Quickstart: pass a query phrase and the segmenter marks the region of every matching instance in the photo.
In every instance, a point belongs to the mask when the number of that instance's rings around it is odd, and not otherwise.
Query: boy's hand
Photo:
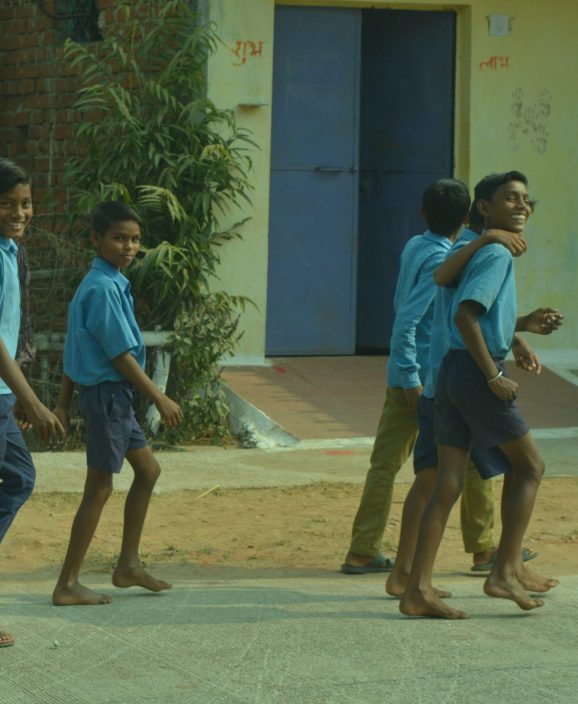
[[[517,397],[518,389],[517,383],[510,379],[502,375],[493,381],[487,383],[492,392],[500,399],[504,401],[513,401]]]
[[[69,410],[60,405],[57,405],[54,410],[53,413],[60,422],[63,427],[65,431],[66,435],[68,435],[70,426],[70,415]]]
[[[512,351],[516,365],[523,370],[540,374],[542,370],[542,365],[537,355],[526,341],[521,336],[516,336],[512,349]]]
[[[564,317],[558,309],[548,308],[539,308],[529,314],[526,318],[525,330],[537,334],[548,335],[562,326]]]
[[[423,388],[422,386],[416,386],[418,387],[404,389],[405,397],[407,402],[410,407],[415,408],[418,400],[422,392]]]
[[[163,394],[154,402],[165,424],[169,427],[174,427],[180,424],[183,419],[183,413],[179,405],[164,394]]]
[[[492,242],[500,244],[507,248],[511,252],[512,256],[517,257],[525,253],[527,249],[527,243],[521,234],[495,228],[491,228],[483,232]]]
[[[58,417],[54,414],[45,406],[37,400],[29,405],[23,405],[22,407],[28,421],[38,436],[45,442],[56,441],[66,438],[66,431]]]

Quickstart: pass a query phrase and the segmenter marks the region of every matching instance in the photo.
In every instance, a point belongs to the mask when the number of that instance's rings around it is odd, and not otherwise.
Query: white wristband
[[[487,380],[487,384],[491,384],[503,376],[503,371],[500,370],[493,378]]]

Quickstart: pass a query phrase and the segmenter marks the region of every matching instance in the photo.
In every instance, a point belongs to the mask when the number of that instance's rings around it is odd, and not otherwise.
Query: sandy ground
[[[361,491],[360,485],[318,484],[304,487],[263,489],[220,489],[200,497],[201,491],[179,491],[153,496],[142,544],[142,558],[157,576],[177,574],[180,566],[218,573],[246,574],[256,570],[284,571],[297,574],[313,570],[338,571],[347,549],[351,525]],[[21,578],[23,573],[45,578],[51,573],[56,576],[67,545],[70,526],[80,498],[78,494],[38,493],[21,510],[0,550],[0,570],[3,579]],[[572,573],[578,563],[578,532],[575,509],[578,504],[578,478],[553,478],[544,480],[525,544],[541,554],[532,566],[544,574],[559,576]],[[105,510],[86,562],[86,571],[109,572],[114,564],[120,542],[124,494],[113,494]],[[471,558],[463,553],[457,510],[453,511],[436,567],[438,574],[470,573]],[[393,556],[398,537],[402,505],[409,485],[397,483],[389,525],[384,541],[384,554]],[[500,495],[500,485],[496,484],[496,497]]]

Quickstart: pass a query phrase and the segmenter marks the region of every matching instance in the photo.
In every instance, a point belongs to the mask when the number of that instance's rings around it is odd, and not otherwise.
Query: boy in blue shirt
[[[69,307],[67,335],[64,352],[64,372],[59,401],[55,412],[67,428],[74,383],[79,386],[79,406],[86,424],[87,476],[83,497],[72,526],[69,546],[53,596],[54,605],[89,605],[110,603],[109,595],[96,593],[78,582],[81,566],[97,526],[102,510],[112,491],[112,475],[120,471],[125,457],[134,470],[134,479],[126,499],[121,551],[112,579],[114,585],[121,588],[140,586],[154,592],[170,588],[170,584],[155,578],[144,569],[139,558],[139,545],[150,497],[160,472],[160,468],[135,417],[132,405],[135,389],[147,395],[156,406],[164,422],[172,428],[182,422],[182,412],[179,406],[158,389],[144,372],[145,346],[135,318],[129,282],[120,272],[133,261],[140,248],[141,240],[140,220],[134,211],[124,203],[112,201],[97,206],[92,217],[92,241],[97,254],[90,271],[82,281]]]
[[[515,283],[511,253],[504,248],[489,245],[476,252],[464,270],[446,311],[445,327],[449,348],[439,370],[435,396],[435,433],[439,459],[437,483],[422,517],[416,551],[406,590],[400,602],[400,612],[410,616],[429,616],[455,619],[468,617],[464,612],[451,608],[438,597],[431,584],[433,565],[451,508],[462,491],[469,452],[473,443],[482,449],[500,447],[512,469],[506,476],[502,505],[503,527],[495,563],[484,585],[487,595],[514,600],[522,609],[530,610],[543,605],[543,601],[529,596],[524,587],[527,573],[522,563],[521,545],[534,505],[544,466],[527,426],[514,403],[518,388],[516,383],[505,376],[503,361],[511,346],[516,329],[528,329],[529,318],[517,318]],[[515,171],[487,176],[476,186],[474,203],[486,227],[500,228],[522,233],[532,210],[525,175]],[[548,587],[555,586],[556,581],[531,576]]]
[[[391,505],[394,480],[401,467],[411,454],[417,434],[416,406],[429,367],[429,350],[432,332],[433,301],[436,293],[433,273],[443,260],[464,223],[470,204],[469,192],[464,184],[453,179],[442,179],[431,184],[422,195],[422,211],[429,228],[424,234],[414,236],[404,248],[394,302],[396,314],[392,333],[387,371],[388,385],[385,402],[377,431],[363,494],[353,525],[351,543],[341,570],[348,575],[391,570],[394,562],[379,552]],[[465,492],[473,497],[463,512],[462,526],[464,535],[477,544],[482,540],[484,548],[494,546],[491,532],[493,501],[490,485],[480,483],[471,473]],[[515,249],[520,243],[510,243],[506,245]]]
[[[454,285],[468,261],[482,247],[495,242],[466,227],[462,232],[443,264],[436,270],[434,277],[439,287],[435,297],[433,327],[438,333],[432,337],[430,349],[430,364],[424,389],[418,403],[418,420],[419,432],[414,451],[415,479],[404,504],[396,562],[386,584],[386,592],[393,596],[402,596],[405,591],[414,555],[420,522],[425,505],[431,495],[437,475],[438,458],[434,434],[434,401],[437,372],[447,349],[444,333],[444,311],[450,301]],[[497,448],[480,449],[473,446],[470,453],[472,461],[468,467],[468,481],[472,470],[477,472],[482,480],[487,480],[510,471],[510,466],[504,454]],[[557,329],[561,324],[562,317],[557,309],[541,308],[525,317],[519,324],[527,331],[547,335]],[[516,365],[527,371],[539,374],[542,369],[538,358],[523,337],[515,334],[512,350]],[[486,555],[487,564],[473,565],[471,571],[489,571],[494,563],[497,552],[495,548]],[[532,584],[534,591],[546,591],[553,585],[539,584],[539,580],[529,580]],[[538,554],[524,547],[522,553],[523,562],[535,558]],[[450,593],[437,591],[437,595],[447,597]]]
[[[35,469],[13,411],[17,398],[20,411],[24,413],[28,422],[22,425],[31,425],[43,440],[49,441],[64,437],[64,429],[58,419],[38,399],[26,381],[15,360],[20,326],[20,288],[17,259],[18,243],[24,236],[32,218],[33,212],[30,176],[17,165],[6,159],[0,159],[0,502],[0,544],[4,538],[18,511],[31,495],[35,480]],[[0,648],[14,645],[13,635],[0,630]]]

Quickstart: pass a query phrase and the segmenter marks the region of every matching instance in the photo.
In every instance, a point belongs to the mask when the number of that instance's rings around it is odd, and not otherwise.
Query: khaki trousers
[[[388,388],[370,460],[370,465],[359,507],[353,523],[350,553],[372,558],[380,552],[384,533],[390,511],[395,478],[401,467],[411,455],[417,435],[417,417],[415,408],[410,407],[402,388]],[[482,481],[474,467],[470,462],[461,505],[462,533],[466,552],[480,552],[493,547],[493,512],[494,508],[493,487],[491,480]]]

